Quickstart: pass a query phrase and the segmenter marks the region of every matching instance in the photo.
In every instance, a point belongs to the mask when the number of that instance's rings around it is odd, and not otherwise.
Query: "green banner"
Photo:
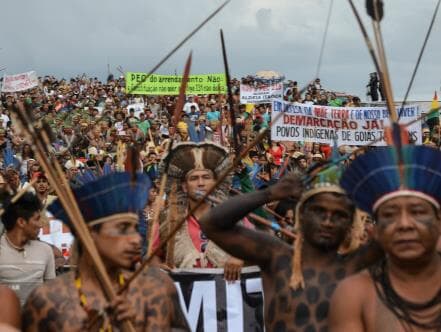
[[[126,72],[126,93],[131,94],[154,95],[178,95],[180,86],[182,81],[182,76],[168,75],[159,75],[153,74],[144,82],[147,75],[146,73]],[[186,94],[200,95],[213,94],[226,94],[226,81],[225,74],[205,74],[203,75],[191,75],[189,76]]]

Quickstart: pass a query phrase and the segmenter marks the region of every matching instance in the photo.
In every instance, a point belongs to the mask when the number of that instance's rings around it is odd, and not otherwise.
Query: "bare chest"
[[[266,326],[269,331],[303,331],[307,332],[320,331],[327,331],[329,306],[330,300],[338,282],[348,275],[343,265],[336,265],[331,268],[323,269],[304,268],[303,273],[306,286],[303,290],[292,290],[289,285],[291,270],[290,263],[289,266],[278,271],[275,275],[263,277],[263,281],[265,298],[265,316]]]
[[[406,313],[396,307],[393,310],[397,312],[401,317],[397,316],[390,308],[383,303],[374,290],[373,285],[367,298],[367,304],[364,309],[363,314],[365,318],[364,320],[368,331],[371,332],[381,331],[400,332],[406,332],[410,331],[415,332],[425,332],[429,331],[438,332],[441,330],[435,327],[431,328],[427,327],[418,326],[409,323],[402,317],[410,315],[415,320],[421,323],[430,323],[431,318],[438,317],[438,322],[441,317],[441,303],[430,308],[418,312],[410,311]]]
[[[49,302],[46,313],[38,323],[39,330],[50,331],[67,331],[71,332],[82,331],[97,331],[109,324],[113,325],[113,329],[115,332],[115,325],[111,322],[112,316],[110,310],[106,310],[109,305],[102,295],[94,291],[83,291],[83,301],[80,301],[80,295],[76,289],[72,287],[68,293],[63,293],[64,296],[54,293],[49,293],[46,295]],[[142,297],[142,290],[139,295],[132,295],[128,298],[130,303],[135,309],[137,314],[134,323],[137,330],[141,331],[146,325],[146,309],[145,302]]]

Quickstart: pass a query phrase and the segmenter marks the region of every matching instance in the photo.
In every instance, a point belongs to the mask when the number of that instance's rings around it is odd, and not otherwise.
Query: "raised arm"
[[[256,231],[248,229],[236,224],[250,212],[266,203],[290,197],[298,198],[301,194],[302,188],[301,182],[299,177],[295,175],[291,175],[282,179],[274,185],[264,190],[238,196],[232,198],[214,208],[207,214],[202,217],[200,221],[202,229],[206,235],[223,249],[233,256],[258,265],[263,269],[267,267],[274,252],[278,251],[283,247],[289,248],[288,245],[277,238],[261,231]]]

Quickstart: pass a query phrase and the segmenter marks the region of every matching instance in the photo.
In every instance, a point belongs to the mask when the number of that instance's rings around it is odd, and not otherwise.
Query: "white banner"
[[[62,251],[64,256],[67,258],[70,256],[70,250],[73,243],[74,238],[72,234],[68,228],[59,220],[53,219],[53,216],[49,212],[45,212],[47,213],[46,218],[48,219],[48,223],[41,228],[39,235],[39,240],[46,242],[57,247]]]
[[[260,84],[257,86],[242,84],[240,86],[240,104],[249,104],[270,103],[274,100],[283,100],[283,83],[278,83],[276,84],[266,85]]]
[[[273,101],[272,114],[272,119],[275,119],[281,112],[285,113],[272,125],[271,132],[271,139],[278,141],[302,141],[333,144],[334,137],[336,137],[338,145],[367,145],[373,141],[378,140],[373,146],[381,146],[386,144],[384,141],[384,128],[390,125],[389,114],[386,107],[335,107],[295,103],[291,103],[282,101]],[[402,111],[400,123],[404,125],[417,119],[420,115],[420,110],[418,106],[406,106]],[[411,140],[417,144],[422,144],[421,124],[420,120],[407,127]]]
[[[225,281],[223,277],[223,269],[180,269],[174,270],[169,274],[175,282],[182,309],[192,332],[241,332],[254,331],[261,332],[265,331],[263,319],[263,290],[260,270],[256,267],[247,267],[242,269],[240,281],[232,283]]]
[[[37,75],[35,71],[28,72],[14,75],[4,75],[3,83],[2,88],[2,92],[8,93],[22,91],[30,89],[35,87],[39,84]]]

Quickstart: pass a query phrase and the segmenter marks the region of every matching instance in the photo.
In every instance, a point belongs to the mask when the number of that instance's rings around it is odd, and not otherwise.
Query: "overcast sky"
[[[119,64],[127,71],[148,71],[170,50],[219,5],[224,0],[93,0],[17,0],[3,2],[0,18],[0,67],[8,67],[3,73],[11,74],[35,69],[40,77],[48,74],[68,78],[84,72],[92,76],[106,77],[108,62],[113,74],[119,74],[116,68]],[[157,71],[164,75],[182,71],[188,51],[193,50],[193,74],[223,72],[219,28],[224,29],[231,74],[236,77],[254,73],[259,70],[268,69],[279,71],[290,79],[298,80],[300,85],[312,79],[315,74],[328,11],[331,0],[232,0],[224,9]],[[375,70],[347,0],[334,0],[334,4],[320,74],[324,87],[359,95],[364,101],[369,73]],[[436,4],[437,0],[387,0],[382,24],[395,98],[400,99],[404,94]],[[439,90],[441,83],[441,47],[440,43],[441,15],[437,19],[416,78],[410,100],[430,100],[435,90]],[[369,31],[372,31],[370,21],[365,13],[364,0],[354,0]]]

